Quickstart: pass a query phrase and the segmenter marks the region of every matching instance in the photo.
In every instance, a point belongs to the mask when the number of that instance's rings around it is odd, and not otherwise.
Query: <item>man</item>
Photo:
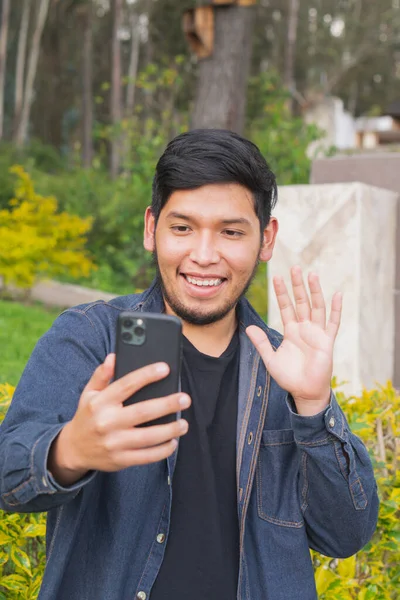
[[[368,542],[376,526],[378,502],[372,467],[365,447],[351,432],[330,388],[333,346],[340,322],[341,294],[334,295],[330,315],[326,322],[325,305],[317,274],[308,275],[310,301],[299,267],[291,270],[295,307],[281,278],[273,281],[284,325],[284,338],[266,326],[244,297],[259,261],[270,260],[279,224],[271,214],[277,195],[275,178],[255,145],[233,133],[219,130],[197,130],[179,136],[168,145],[155,170],[152,204],[145,213],[144,246],[155,255],[158,278],[145,293],[120,297],[107,304],[101,301],[65,311],[37,345],[21,379],[1,431],[1,508],[14,511],[48,511],[47,564],[39,599],[44,600],[245,600],[314,600],[316,594],[309,547],[336,558],[352,555]],[[183,322],[182,393],[127,406],[122,402],[147,384],[167,376],[168,366],[157,363],[111,383],[114,371],[114,343],[117,315],[124,309],[177,315]],[[172,423],[145,428],[138,426],[152,419],[183,410],[183,418]]]

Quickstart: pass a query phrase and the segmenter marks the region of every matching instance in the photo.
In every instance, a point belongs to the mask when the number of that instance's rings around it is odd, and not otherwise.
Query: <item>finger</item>
[[[291,300],[287,291],[286,286],[282,277],[276,275],[273,279],[274,288],[277,300],[281,315],[282,321],[284,326],[293,321],[297,321],[297,317]]]
[[[267,369],[270,361],[273,357],[275,352],[271,345],[267,336],[259,327],[255,326],[250,326],[246,328],[246,332],[248,336],[259,353]]]
[[[186,420],[181,419],[172,423],[141,428],[135,428],[117,432],[108,438],[107,443],[107,451],[123,451],[153,447],[162,444],[186,434],[189,426]]]
[[[122,453],[120,459],[118,460],[119,468],[125,468],[136,465],[141,465],[153,463],[167,458],[177,449],[177,440],[174,439],[164,444],[150,448],[128,451]]]
[[[312,307],[311,312],[311,321],[317,324],[325,330],[326,324],[326,307],[324,298],[318,275],[314,273],[310,273],[308,277],[308,281],[310,290],[311,298],[311,303]]]
[[[298,266],[296,266],[291,269],[291,278],[293,293],[295,301],[295,307],[297,315],[297,320],[301,322],[310,320],[311,316],[311,307],[309,298],[304,282],[301,268]]]
[[[113,382],[106,388],[98,399],[99,404],[121,403],[126,400],[137,391],[150,384],[165,378],[169,372],[169,366],[165,363],[155,363],[133,371]]]
[[[178,393],[169,396],[143,401],[124,407],[120,414],[121,421],[119,425],[124,428],[137,426],[161,417],[178,412],[189,407],[191,403],[191,398],[186,394]]]
[[[336,338],[339,328],[341,319],[342,307],[342,295],[339,291],[333,295],[331,306],[331,311],[329,319],[326,330],[329,335],[333,340]]]
[[[84,389],[85,392],[101,391],[107,387],[114,374],[115,364],[115,354],[108,354],[103,364],[99,365],[86,385]]]

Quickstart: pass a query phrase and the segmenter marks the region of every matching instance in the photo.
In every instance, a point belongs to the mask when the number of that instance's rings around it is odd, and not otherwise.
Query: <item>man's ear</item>
[[[265,262],[269,261],[271,259],[279,227],[277,219],[275,217],[271,217],[270,220],[263,233],[263,238],[260,251],[259,258],[260,261]]]
[[[155,219],[150,206],[146,208],[144,220],[144,240],[143,245],[146,250],[152,252],[155,250]]]

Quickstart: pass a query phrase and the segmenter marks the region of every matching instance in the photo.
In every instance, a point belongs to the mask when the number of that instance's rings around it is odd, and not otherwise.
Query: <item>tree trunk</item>
[[[300,0],[288,0],[289,4],[288,29],[286,49],[285,60],[284,79],[284,83],[288,90],[293,94],[296,88],[294,68],[295,60],[295,54],[297,39],[298,21],[300,4]],[[293,100],[291,99],[289,107],[292,113],[293,111]]]
[[[7,44],[9,24],[10,6],[10,0],[3,0],[2,5],[2,16],[0,34],[0,141],[3,137],[4,121],[4,102],[5,80],[6,71],[7,49]]]
[[[118,174],[120,168],[121,154],[121,137],[116,130],[122,118],[122,101],[121,78],[122,74],[121,59],[121,48],[120,41],[118,36],[122,21],[122,14],[123,0],[113,0],[113,23],[112,46],[112,63],[111,86],[111,122],[114,127],[113,138],[111,144],[111,175],[114,179]]]
[[[39,6],[35,28],[33,34],[29,58],[22,111],[16,138],[16,145],[22,147],[27,138],[30,116],[31,107],[33,100],[34,90],[34,86],[36,75],[42,35],[48,13],[49,5],[49,0],[41,0]]]
[[[82,154],[83,164],[85,168],[91,168],[93,157],[93,102],[92,98],[93,82],[93,32],[92,3],[88,2],[87,11],[84,17],[83,48],[83,95],[82,99],[83,111],[83,137]]]
[[[213,55],[200,61],[196,98],[191,123],[191,128],[216,128],[233,130],[240,134],[244,131],[247,88],[252,48],[252,35],[255,12],[255,7],[247,7],[233,6],[221,7],[215,6],[215,39]]]
[[[21,118],[23,103],[24,85],[24,81],[26,61],[26,52],[28,37],[30,14],[32,0],[24,0],[21,22],[19,33],[17,53],[16,68],[15,96],[14,119],[14,135],[15,141]]]
[[[138,68],[140,47],[140,42],[139,19],[137,15],[133,14],[131,16],[131,48],[129,65],[128,76],[128,82],[126,100],[126,116],[130,118],[133,114],[135,100],[135,91]]]

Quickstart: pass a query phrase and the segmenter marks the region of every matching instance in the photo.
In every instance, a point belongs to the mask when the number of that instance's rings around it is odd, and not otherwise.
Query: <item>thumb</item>
[[[92,391],[100,391],[106,388],[109,384],[111,379],[113,378],[115,365],[115,354],[108,354],[103,364],[99,365],[94,372],[91,378],[85,387],[84,392]]]
[[[266,367],[267,367],[275,352],[271,345],[270,341],[264,331],[260,328],[253,325],[246,328],[246,332],[251,341],[259,353]]]

